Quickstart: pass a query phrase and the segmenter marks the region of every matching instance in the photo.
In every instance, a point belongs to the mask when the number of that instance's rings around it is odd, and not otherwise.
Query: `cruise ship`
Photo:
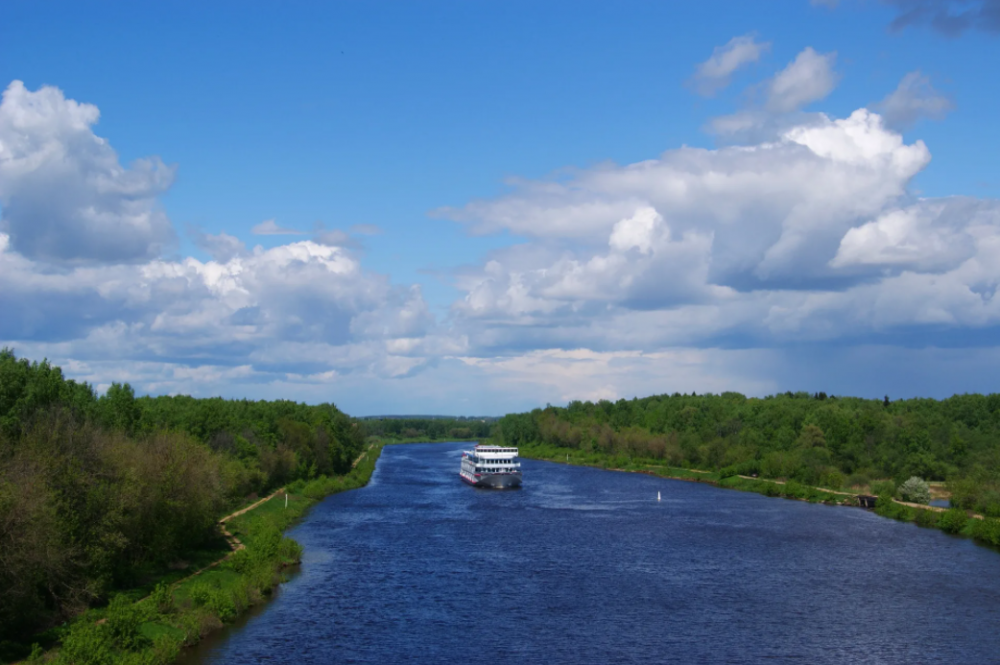
[[[486,445],[477,445],[470,451],[463,451],[460,474],[462,480],[476,487],[502,489],[520,487],[522,480],[521,465],[517,458],[518,448],[510,447]]]

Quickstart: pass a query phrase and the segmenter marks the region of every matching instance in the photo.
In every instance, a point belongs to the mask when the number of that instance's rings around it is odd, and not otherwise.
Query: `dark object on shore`
[[[858,495],[857,499],[860,507],[867,508],[875,508],[878,497],[870,495]]]

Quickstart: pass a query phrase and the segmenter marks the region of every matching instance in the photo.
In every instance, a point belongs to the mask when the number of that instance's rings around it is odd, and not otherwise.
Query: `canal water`
[[[457,473],[463,443],[386,446],[369,486],[325,499],[290,534],[306,547],[301,569],[261,611],[201,645],[184,659],[187,664],[296,663],[760,663],[764,662],[822,664],[1000,663],[1000,554],[937,531],[884,519],[863,510],[809,504],[647,476],[524,460],[524,488],[512,491],[477,490],[461,483]]]

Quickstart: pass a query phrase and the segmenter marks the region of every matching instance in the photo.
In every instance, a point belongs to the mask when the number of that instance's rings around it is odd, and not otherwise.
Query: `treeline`
[[[101,397],[87,384],[65,379],[57,366],[17,358],[11,350],[0,350],[0,590],[0,640],[20,638],[108,598],[113,590],[143,583],[144,578],[216,538],[215,523],[230,507],[289,482],[345,473],[364,446],[364,429],[330,404],[310,406],[284,401],[260,402],[182,397],[136,398],[130,386],[115,384]]]
[[[828,396],[824,393],[788,393],[757,399],[730,392],[719,395],[663,395],[631,400],[570,403],[566,408],[551,407],[503,417],[496,425],[493,437],[508,445],[523,445],[537,442],[625,458],[650,458],[675,466],[796,480],[804,484],[833,488],[870,486],[875,480],[889,478],[901,483],[914,475],[927,480],[947,480],[953,505],[1000,517],[1000,395],[957,395],[948,399],[872,400]]]
[[[364,424],[368,434],[388,439],[412,439],[433,441],[477,439],[489,437],[492,429],[492,423],[484,420],[449,418],[382,418],[382,419],[365,419]]]

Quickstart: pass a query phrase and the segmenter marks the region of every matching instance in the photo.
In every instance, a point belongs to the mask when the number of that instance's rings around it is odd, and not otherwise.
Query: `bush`
[[[118,595],[112,600],[107,609],[107,624],[117,645],[126,650],[134,650],[144,645],[147,640],[140,634],[140,626],[142,622],[141,610],[128,598],[123,595]]]
[[[300,544],[291,538],[283,537],[280,542],[278,553],[279,558],[286,563],[298,563],[301,559],[303,548]]]
[[[198,582],[193,584],[189,592],[189,597],[194,604],[198,606],[204,606],[212,599],[213,589],[208,583],[202,582]]]
[[[984,543],[995,546],[1000,546],[1000,520],[989,518],[980,520],[973,519],[970,531],[973,538]]]
[[[874,495],[881,497],[887,497],[891,498],[896,496],[896,486],[894,482],[890,480],[881,480],[879,481],[875,481],[871,483],[871,490]]]
[[[819,479],[819,485],[825,488],[837,490],[844,486],[845,478],[842,473],[834,469],[828,469]]]
[[[898,488],[899,495],[902,500],[915,503],[928,504],[931,498],[929,486],[927,482],[916,476],[912,476]]]
[[[117,661],[114,646],[114,640],[110,629],[107,624],[96,624],[83,618],[72,625],[69,632],[63,640],[59,656],[59,662],[71,665],[114,665]]]
[[[170,586],[161,582],[157,584],[150,596],[149,600],[156,611],[161,614],[169,614],[173,612],[175,608],[174,598]]]
[[[914,521],[917,516],[917,510],[913,508],[897,503],[888,498],[880,497],[876,504],[875,512],[881,516],[902,521]]]
[[[963,531],[967,524],[969,519],[965,511],[959,508],[955,508],[942,513],[936,525],[943,531],[950,534],[957,534]]]
[[[229,621],[236,617],[237,611],[232,595],[224,589],[212,589],[211,593],[205,605],[205,607],[223,622]]]
[[[182,640],[167,634],[161,634],[154,639],[152,649],[151,660],[154,665],[166,665],[177,660],[182,644]]]
[[[939,512],[931,510],[918,510],[916,516],[915,522],[918,526],[925,527],[935,527],[939,520],[941,514]]]

